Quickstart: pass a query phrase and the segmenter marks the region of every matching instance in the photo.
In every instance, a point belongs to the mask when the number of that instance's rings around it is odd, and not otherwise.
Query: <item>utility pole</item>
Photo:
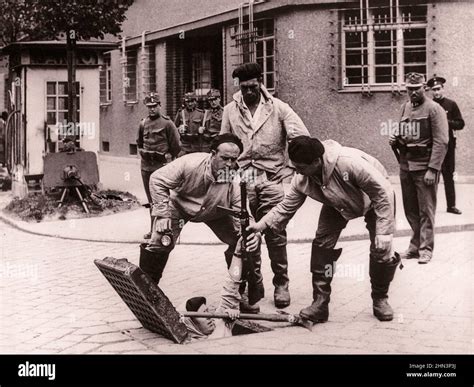
[[[71,29],[67,31],[67,58],[68,80],[68,124],[73,124],[74,129],[74,133],[71,139],[76,144],[78,133],[76,133],[77,123],[77,101],[76,94],[77,96],[76,85],[76,32]]]

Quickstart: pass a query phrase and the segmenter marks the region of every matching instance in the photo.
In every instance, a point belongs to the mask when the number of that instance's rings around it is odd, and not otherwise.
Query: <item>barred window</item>
[[[111,67],[111,53],[105,53],[103,59],[104,63],[100,68],[100,104],[106,104],[112,102],[112,90]]]
[[[192,59],[193,69],[192,76],[193,90],[197,91],[198,95],[207,93],[208,90],[211,89],[211,75],[212,71],[211,66],[211,52],[196,52],[192,54]]]
[[[126,102],[135,102],[138,100],[137,75],[137,69],[138,65],[137,54],[137,49],[126,49],[126,60],[124,63],[124,80],[123,78],[124,86],[124,98]]]
[[[142,65],[141,63],[143,77],[142,81],[143,85],[142,89],[145,96],[149,92],[156,92],[156,51],[154,45],[150,45],[145,47],[142,59]]]
[[[360,89],[365,87],[403,85],[405,73],[415,71],[426,75],[426,49],[427,9],[426,4],[412,4],[407,0],[361,0],[359,8],[347,9],[341,13],[342,31],[341,39],[342,53],[342,86],[347,89],[354,88]]]
[[[256,62],[260,64],[263,74],[263,83],[269,91],[274,92],[276,87],[276,51],[275,32],[274,19],[267,19],[249,20],[249,16],[242,16],[241,21],[238,25],[233,27],[233,37],[235,37],[235,44],[239,57],[239,64],[250,62]]]

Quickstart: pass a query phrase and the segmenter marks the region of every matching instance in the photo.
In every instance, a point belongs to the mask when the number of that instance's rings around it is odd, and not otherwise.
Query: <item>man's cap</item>
[[[219,90],[217,89],[211,89],[207,94],[207,98],[209,99],[220,98],[221,96],[221,94]]]
[[[427,81],[427,86],[430,88],[432,88],[439,85],[439,86],[443,86],[446,81],[446,79],[442,77],[435,76],[433,77]]]
[[[315,160],[319,158],[324,154],[325,150],[323,144],[316,138],[311,137],[302,135],[296,137],[289,142],[288,151],[291,161],[295,162],[309,165]]]
[[[159,104],[160,104],[160,98],[158,94],[154,92],[150,92],[144,99],[144,104],[147,106],[155,106]]]
[[[420,87],[424,85],[425,83],[425,76],[422,74],[414,72],[409,72],[411,73],[406,74],[405,81],[406,87]]]
[[[206,298],[204,297],[195,297],[188,299],[185,306],[187,311],[191,311],[196,312],[202,305],[207,303]]]
[[[232,78],[237,78],[239,82],[247,81],[251,79],[257,78],[258,79],[262,77],[262,69],[258,63],[246,63],[239,66],[234,70],[232,74]]]
[[[195,93],[193,92],[188,92],[184,94],[183,100],[186,101],[197,100],[197,97]]]
[[[243,145],[242,141],[235,135],[231,133],[223,133],[225,134],[218,135],[214,137],[210,145],[210,150],[216,151],[220,144],[225,143],[233,143],[239,147],[240,154],[241,153],[242,153],[244,148]]]

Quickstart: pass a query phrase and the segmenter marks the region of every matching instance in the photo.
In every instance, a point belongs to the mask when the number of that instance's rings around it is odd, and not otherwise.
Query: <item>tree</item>
[[[22,40],[51,40],[56,39],[62,34],[66,36],[67,42],[68,70],[68,109],[69,121],[75,123],[77,114],[75,82],[75,52],[77,40],[104,39],[105,35],[110,34],[116,37],[121,31],[121,25],[126,18],[125,13],[132,4],[134,0],[0,0],[2,12],[0,16],[0,38],[4,44]]]

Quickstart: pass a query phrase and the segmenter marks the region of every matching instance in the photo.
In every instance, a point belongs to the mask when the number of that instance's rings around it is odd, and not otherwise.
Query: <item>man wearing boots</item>
[[[312,305],[300,311],[300,316],[316,323],[328,321],[330,296],[335,264],[343,249],[334,249],[340,234],[347,224],[349,220],[363,216],[370,236],[370,274],[372,289],[373,313],[381,321],[393,320],[393,311],[387,301],[389,286],[400,260],[398,256],[391,258],[392,237],[395,227],[394,209],[395,196],[387,174],[380,162],[373,157],[357,149],[342,146],[333,140],[321,142],[317,139],[306,136],[298,136],[289,143],[289,156],[297,172],[292,181],[290,190],[283,201],[274,208],[257,223],[249,226],[248,230],[253,232],[262,231],[267,228],[278,230],[283,229],[308,197],[323,203],[315,238],[312,243],[311,264],[313,291],[313,301]]]
[[[444,97],[444,85],[446,81],[444,78],[436,76],[427,81],[427,85],[431,90],[433,94],[433,101],[437,102],[446,112],[448,121],[449,131],[449,136],[448,149],[445,158],[443,162],[441,171],[443,176],[447,206],[447,213],[458,214],[458,215],[462,213],[456,206],[456,199],[454,178],[455,168],[455,160],[456,138],[455,131],[464,129],[465,124],[458,106],[455,101]]]
[[[140,122],[137,139],[137,146],[141,161],[141,173],[146,195],[149,203],[151,203],[151,199],[149,187],[149,182],[151,174],[178,156],[180,149],[179,136],[176,128],[170,118],[161,113],[160,104],[160,99],[157,93],[152,92],[147,95],[143,102],[148,107],[149,115]],[[153,219],[150,208],[150,232],[144,235],[144,239],[149,239],[151,235],[153,223]]]
[[[238,156],[242,152],[243,146],[240,140],[231,133],[215,137],[211,147],[211,153],[195,153],[183,156],[153,173],[150,180],[150,189],[153,202],[152,214],[156,217],[152,238],[149,245],[141,244],[140,267],[158,284],[169,256],[182,229],[187,222],[205,223],[221,241],[228,245],[224,255],[229,268],[238,242],[240,229],[239,220],[228,214],[219,210],[218,206],[240,209],[240,187],[234,179]],[[262,276],[259,270],[255,270],[255,275],[248,274],[249,267],[244,267],[244,276],[253,281],[249,286],[252,290],[252,302],[258,302],[263,296]],[[253,258],[254,252],[259,253],[261,235],[252,233],[247,238],[247,252],[251,253],[249,259]]]
[[[400,178],[405,215],[413,232],[408,249],[401,257],[405,259],[417,258],[419,264],[427,264],[432,258],[434,246],[434,237],[435,217],[437,201],[437,192],[440,171],[447,151],[449,136],[447,115],[442,107],[425,96],[424,84],[425,79],[423,74],[415,73],[409,73],[406,77],[406,88],[410,100],[403,105],[400,122],[400,129],[398,134],[390,136],[389,143],[392,147],[396,147],[400,153]]]
[[[262,69],[257,63],[246,63],[236,68],[232,76],[240,88],[240,92],[235,93],[231,102],[225,106],[223,115],[221,133],[233,133],[241,139],[244,145],[244,150],[239,159],[239,166],[244,170],[247,177],[250,207],[253,216],[258,221],[284,198],[283,179],[292,175],[294,171],[287,166],[287,154],[286,149],[287,141],[299,135],[310,135],[302,121],[289,105],[271,95],[262,83]],[[286,244],[287,240],[286,232],[284,228],[275,231],[270,229],[266,230],[265,237],[273,273],[274,297],[275,307],[280,308],[287,307],[290,303],[288,267]]]

